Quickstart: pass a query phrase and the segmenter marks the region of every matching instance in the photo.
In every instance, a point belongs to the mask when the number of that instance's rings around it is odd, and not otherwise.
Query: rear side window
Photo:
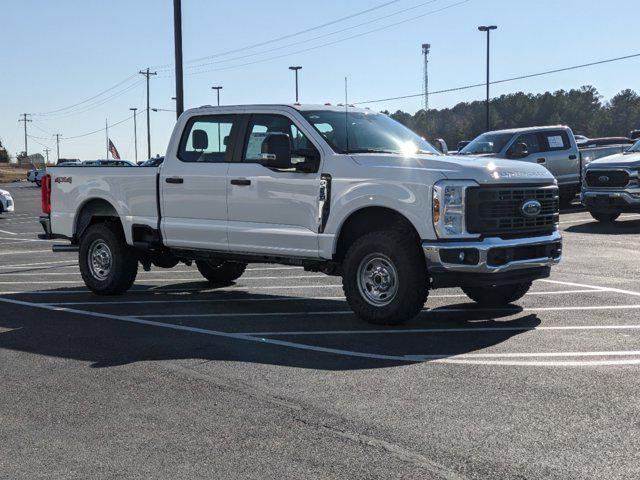
[[[565,150],[570,148],[570,144],[568,136],[565,131],[550,131],[546,132],[542,132],[541,137],[543,140],[543,146],[545,151],[550,151]]]
[[[234,123],[237,117],[236,115],[214,115],[216,116],[195,117],[189,121],[186,127],[181,140],[178,152],[178,158],[184,162],[201,162],[205,163],[228,162],[232,161],[231,157],[232,151],[232,134],[234,131]]]
[[[539,139],[537,134],[533,133],[529,133],[525,134],[520,134],[515,140],[512,145],[518,144],[519,143],[523,143],[527,145],[527,149],[529,154],[538,153],[541,151]]]

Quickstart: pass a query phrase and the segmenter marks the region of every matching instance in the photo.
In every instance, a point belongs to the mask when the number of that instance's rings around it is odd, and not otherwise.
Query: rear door
[[[272,169],[262,165],[260,157],[262,142],[268,133],[286,133],[290,138],[294,162],[298,151],[313,149],[319,157],[319,148],[310,139],[310,132],[305,132],[306,126],[303,122],[298,122],[287,111],[255,114],[248,117],[242,142],[242,150],[239,162],[230,164],[227,189],[229,246],[232,251],[278,255],[310,257],[318,257],[318,229],[320,178],[319,170],[313,173],[302,173],[294,169],[284,170]]]
[[[186,124],[176,152],[170,154],[175,158],[167,158],[161,168],[160,187],[162,203],[162,231],[166,246],[223,251],[228,249],[227,226],[227,171],[233,158],[232,146],[237,129],[237,120],[241,117],[236,114],[222,114],[192,117]]]
[[[541,147],[546,158],[546,165],[550,172],[554,175],[557,180],[559,185],[569,185],[579,183],[580,177],[580,162],[577,154],[577,150],[573,147],[567,131],[559,129],[544,131],[539,133]]]

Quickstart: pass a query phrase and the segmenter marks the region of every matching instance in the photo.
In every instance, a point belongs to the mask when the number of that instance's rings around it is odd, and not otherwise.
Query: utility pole
[[[149,80],[151,75],[157,75],[157,72],[150,72],[149,68],[147,68],[146,71],[140,71],[138,72],[146,77],[146,98],[147,106],[146,110],[147,124],[147,138],[148,154],[147,158],[151,158],[151,148],[150,125],[150,105],[149,84]]]
[[[298,71],[303,68],[301,67],[303,66],[290,66],[289,69],[295,71],[295,100],[297,104],[299,101],[298,79]]]
[[[424,59],[423,75],[424,75],[423,85],[424,91],[424,105],[425,115],[429,108],[429,94],[428,71],[428,53],[429,55],[431,45],[426,43],[422,45],[422,51]]]
[[[137,108],[130,108],[129,110],[133,111],[134,134],[134,144],[135,158],[136,164],[138,160],[137,139],[137,124],[136,120]]]
[[[175,54],[175,71],[176,93],[176,114],[178,118],[184,112],[183,71],[182,44],[182,31],[181,8],[181,0],[174,0],[174,32]]]
[[[211,88],[217,92],[217,106],[220,106],[220,90],[224,88],[221,86],[212,86]]]
[[[109,143],[108,124],[108,119],[105,119],[105,125],[106,143],[106,158],[108,161],[109,157]]]
[[[28,138],[27,131],[27,122],[31,122],[33,120],[26,118],[31,115],[27,113],[23,113],[18,121],[20,122],[24,122],[24,140],[25,152],[25,156],[28,156],[28,143],[27,136]]]
[[[57,158],[56,163],[59,162],[60,156],[59,141],[60,143],[60,134],[56,134],[54,135],[56,138],[56,148]]]
[[[46,155],[46,164],[44,165],[48,165],[49,163],[49,155],[50,149],[48,148],[44,148],[43,152],[44,151]]]
[[[490,86],[490,30],[496,30],[498,26],[492,25],[489,26],[479,26],[478,30],[482,32],[486,32],[486,98],[486,131],[490,130],[489,106],[490,100],[489,86]]]

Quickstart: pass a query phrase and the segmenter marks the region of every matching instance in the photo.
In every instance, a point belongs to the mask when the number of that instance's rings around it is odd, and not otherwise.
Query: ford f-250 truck
[[[496,159],[446,156],[437,152],[429,143],[384,114],[347,107],[287,105],[257,106],[203,107],[186,111],[177,121],[162,164],[159,168],[75,167],[51,168],[43,188],[43,238],[67,238],[72,243],[53,248],[78,250],[80,271],[88,288],[99,295],[124,293],[135,281],[138,265],[166,267],[194,261],[202,275],[214,285],[226,285],[242,275],[248,262],[268,262],[304,266],[307,270],[342,276],[346,300],[357,315],[372,323],[393,324],[415,317],[424,306],[430,288],[459,287],[474,301],[489,306],[505,305],[522,297],[535,279],[547,277],[561,256],[561,236],[558,230],[558,188],[552,175],[540,165]]]
[[[603,222],[614,222],[622,212],[633,212],[640,213],[640,140],[624,152],[602,158],[594,161],[585,167],[581,196],[581,201],[594,219]]]

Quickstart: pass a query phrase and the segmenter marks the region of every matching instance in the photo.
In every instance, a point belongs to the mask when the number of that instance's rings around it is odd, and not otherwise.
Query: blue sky
[[[485,38],[475,27],[489,23],[500,26],[492,35],[492,76],[493,80],[640,52],[640,33],[632,1],[553,0],[436,0],[401,14],[391,14],[422,4],[427,0],[398,0],[364,15],[263,46],[203,60],[195,64],[219,62],[188,70],[185,80],[185,101],[187,108],[216,102],[210,85],[223,84],[222,102],[228,104],[290,102],[294,97],[293,73],[286,68],[295,64],[304,66],[300,74],[300,100],[309,103],[339,102],[343,99],[344,77],[349,76],[350,101],[356,101],[419,93],[422,80],[421,43],[430,43],[430,91],[483,82],[485,73]],[[160,74],[151,80],[151,107],[173,109],[174,82],[171,71],[159,66],[173,63],[172,0],[23,0],[4,3],[0,36],[0,138],[12,154],[23,150],[23,134],[18,119],[20,112],[43,113],[77,104],[125,80],[119,87],[77,107],[46,115],[34,115],[30,129],[29,152],[43,151],[44,145],[55,148],[52,133],[61,133],[61,156],[87,159],[104,157],[104,132],[75,139],[67,138],[95,130],[128,117],[130,106],[144,110],[145,91],[138,70],[154,65]],[[269,2],[254,0],[183,0],[184,58],[190,60],[228,52],[311,28],[386,3],[391,0],[276,0]],[[616,63],[494,86],[492,96],[516,91],[537,92],[594,85],[606,100],[625,87],[640,90],[640,57]],[[175,116],[169,112],[152,112],[152,153],[164,154]],[[130,120],[110,129],[110,135],[123,157],[133,159],[133,124]],[[484,97],[483,88],[431,96],[431,107],[440,108]],[[369,105],[377,109],[416,111],[422,106],[420,97]],[[139,159],[147,153],[144,115],[138,118]],[[376,29],[381,30],[303,52],[297,52]]]

